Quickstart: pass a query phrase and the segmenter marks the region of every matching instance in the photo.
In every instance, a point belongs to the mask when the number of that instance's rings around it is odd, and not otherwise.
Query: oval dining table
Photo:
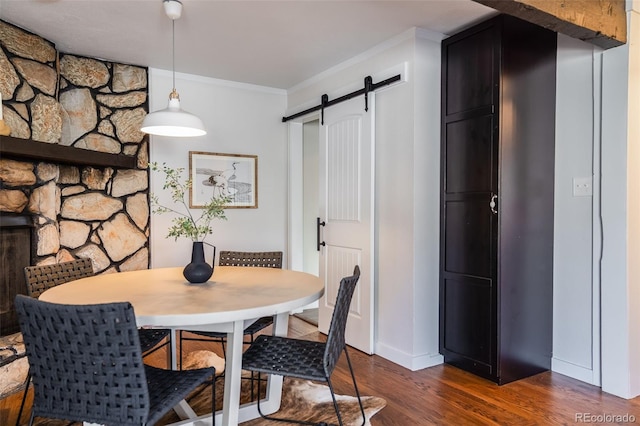
[[[190,284],[182,275],[182,268],[160,268],[98,275],[69,282],[49,289],[38,298],[43,301],[67,304],[93,304],[128,301],[134,308],[137,325],[143,327],[172,328],[172,341],[176,343],[175,330],[195,330],[227,332],[227,340],[223,411],[215,414],[216,424],[231,425],[259,417],[255,403],[240,406],[241,372],[244,328],[262,316],[274,316],[273,335],[287,335],[289,313],[317,300],[323,295],[324,287],[319,277],[306,273],[282,269],[249,267],[216,266],[212,277],[207,282],[200,284]],[[266,413],[273,413],[279,409],[282,395],[282,376],[272,376],[267,387],[266,401],[261,400],[261,409]],[[184,401],[175,410],[184,420],[176,424],[204,425],[212,423],[214,413],[199,417]],[[175,369],[176,348],[172,348]]]

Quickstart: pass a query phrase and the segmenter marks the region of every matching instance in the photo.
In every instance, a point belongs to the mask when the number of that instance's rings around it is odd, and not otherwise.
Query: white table
[[[325,291],[320,278],[306,273],[272,268],[232,267],[216,266],[212,277],[208,282],[201,284],[191,284],[182,277],[182,268],[163,268],[99,275],[66,283],[48,290],[40,296],[40,300],[57,303],[76,304],[89,304],[128,301],[133,305],[138,326],[148,326],[172,329],[175,343],[175,329],[227,332],[227,341],[223,412],[216,415],[216,424],[233,425],[259,416],[255,404],[240,405],[241,371],[244,328],[260,317],[275,315],[273,331],[277,335],[287,335],[289,312],[318,300]],[[267,400],[260,405],[264,413],[273,413],[279,409],[282,390],[282,377],[272,376],[267,387]],[[178,424],[211,424],[212,415],[197,417],[186,403],[181,405],[181,415],[190,418]],[[177,360],[174,345],[172,359]]]

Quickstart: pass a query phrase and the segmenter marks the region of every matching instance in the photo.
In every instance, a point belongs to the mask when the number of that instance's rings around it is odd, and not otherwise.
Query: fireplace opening
[[[24,267],[31,265],[32,239],[33,226],[31,216],[25,215],[13,215],[2,213],[0,219],[0,336],[6,336],[20,331],[16,312],[14,306],[14,300],[17,294],[27,294],[27,288],[24,276]]]

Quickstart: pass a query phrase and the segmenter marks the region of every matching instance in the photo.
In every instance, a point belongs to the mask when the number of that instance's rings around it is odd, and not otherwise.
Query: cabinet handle
[[[497,207],[497,194],[494,194],[492,193],[491,199],[489,204],[491,211],[493,214],[497,214],[496,205]]]

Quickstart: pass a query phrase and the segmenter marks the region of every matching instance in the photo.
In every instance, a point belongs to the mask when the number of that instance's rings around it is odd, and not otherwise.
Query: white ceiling
[[[417,27],[443,34],[452,34],[495,13],[492,9],[469,0],[423,0],[403,1],[359,0],[355,1],[331,0],[246,1],[242,0],[183,0],[183,16],[175,22],[176,44],[176,71],[192,74],[277,88],[288,89],[413,27]],[[22,27],[53,42],[60,51],[118,62],[170,70],[172,66],[171,45],[171,20],[165,15],[162,0],[0,0],[0,19]]]

